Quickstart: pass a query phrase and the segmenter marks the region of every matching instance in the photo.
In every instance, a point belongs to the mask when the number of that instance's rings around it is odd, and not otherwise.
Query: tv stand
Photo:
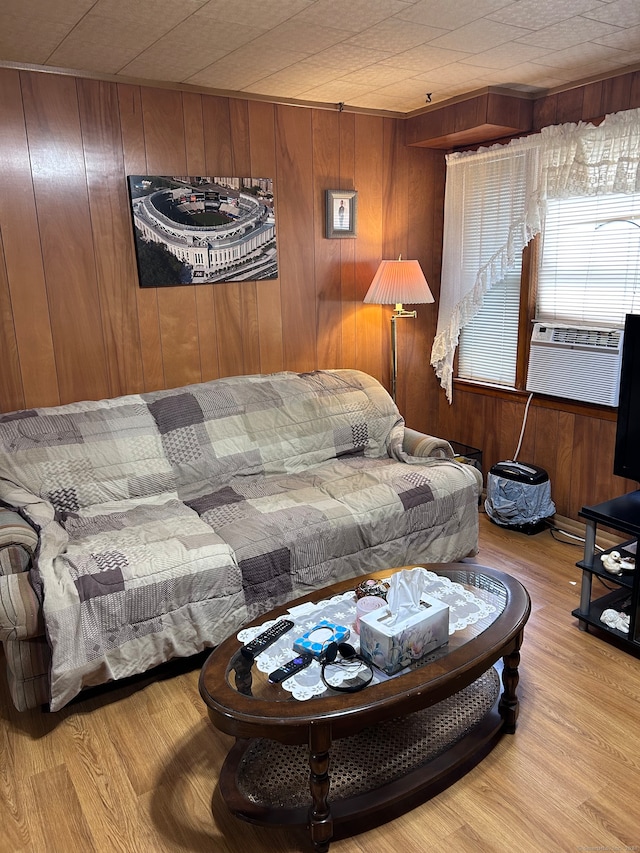
[[[602,553],[617,551],[623,556],[636,556],[637,543],[640,536],[640,489],[597,505],[583,507],[579,514],[585,521],[586,529],[585,534],[584,559],[576,564],[582,571],[580,606],[571,614],[578,618],[580,629],[586,631],[590,626],[614,636],[631,650],[640,651],[640,565],[632,571],[626,571],[619,575],[612,574],[605,569],[601,557],[595,546],[597,525],[601,524],[633,537]],[[629,632],[623,631],[605,624],[601,619],[603,612],[608,609],[628,614],[630,618]],[[601,582],[605,594],[593,599],[593,577]]]

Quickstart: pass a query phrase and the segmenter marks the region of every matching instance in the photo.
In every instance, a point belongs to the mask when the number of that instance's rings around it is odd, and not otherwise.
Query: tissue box
[[[388,675],[394,674],[425,655],[448,642],[449,636],[449,607],[434,597],[421,595],[422,608],[416,613],[396,624],[389,625],[390,613],[388,607],[383,607],[362,616],[360,620],[360,655]]]

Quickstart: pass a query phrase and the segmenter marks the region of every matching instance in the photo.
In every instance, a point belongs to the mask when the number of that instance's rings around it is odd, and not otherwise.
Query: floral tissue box
[[[449,607],[436,598],[422,594],[420,610],[397,624],[390,625],[391,615],[389,607],[383,607],[363,615],[360,620],[360,653],[362,657],[387,674],[392,675],[449,641]]]

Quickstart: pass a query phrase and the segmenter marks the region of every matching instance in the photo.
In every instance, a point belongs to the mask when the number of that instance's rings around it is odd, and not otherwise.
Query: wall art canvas
[[[128,184],[133,222],[139,282],[141,287],[158,287],[205,283],[232,282],[278,278],[278,269],[273,181],[269,178],[242,177],[129,175]]]

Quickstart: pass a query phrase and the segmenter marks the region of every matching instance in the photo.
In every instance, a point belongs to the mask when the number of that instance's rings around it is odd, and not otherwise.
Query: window
[[[453,357],[460,340],[464,351],[461,369],[465,377],[512,387],[515,380],[522,252],[531,238],[540,231],[539,203],[536,196],[527,190],[537,172],[539,159],[536,146],[526,139],[513,145],[467,155],[448,155],[445,194],[445,220],[442,275],[437,329],[430,360],[451,402],[452,397]],[[477,319],[478,309],[484,313]]]
[[[613,195],[549,200],[540,242],[540,257],[536,285],[537,294],[535,316],[536,320],[606,328],[623,328],[626,313],[640,313],[640,194]],[[460,378],[515,388],[518,347],[527,343],[518,339],[521,264],[486,294],[482,307],[474,319],[460,331],[458,374]]]
[[[461,152],[447,155],[442,275],[436,334],[431,351],[431,363],[451,403],[455,352],[461,339],[465,353],[460,362],[461,375],[486,375],[499,384],[521,383],[525,341],[517,341],[517,372],[496,363],[495,353],[502,355],[502,342],[511,347],[511,334],[534,309],[530,299],[535,285],[539,286],[538,320],[607,327],[622,326],[625,314],[640,309],[638,272],[640,268],[640,192],[640,108],[607,115],[597,126],[582,123],[544,127],[541,132],[475,152]],[[526,260],[519,316],[490,304],[480,317],[476,317],[486,295],[514,271],[514,259],[522,255]],[[543,247],[542,270],[534,277],[529,265],[541,262],[538,253],[522,251],[537,234]],[[470,325],[472,320],[491,334],[481,335]],[[502,308],[507,294],[495,294]]]
[[[640,195],[625,194],[549,200],[543,229],[542,252],[538,278],[537,320],[621,328],[626,314],[640,312]]]
[[[458,377],[515,388],[518,341],[518,327],[521,281],[521,262],[515,268],[511,271],[485,295],[481,309],[471,322],[462,330],[458,352]]]

